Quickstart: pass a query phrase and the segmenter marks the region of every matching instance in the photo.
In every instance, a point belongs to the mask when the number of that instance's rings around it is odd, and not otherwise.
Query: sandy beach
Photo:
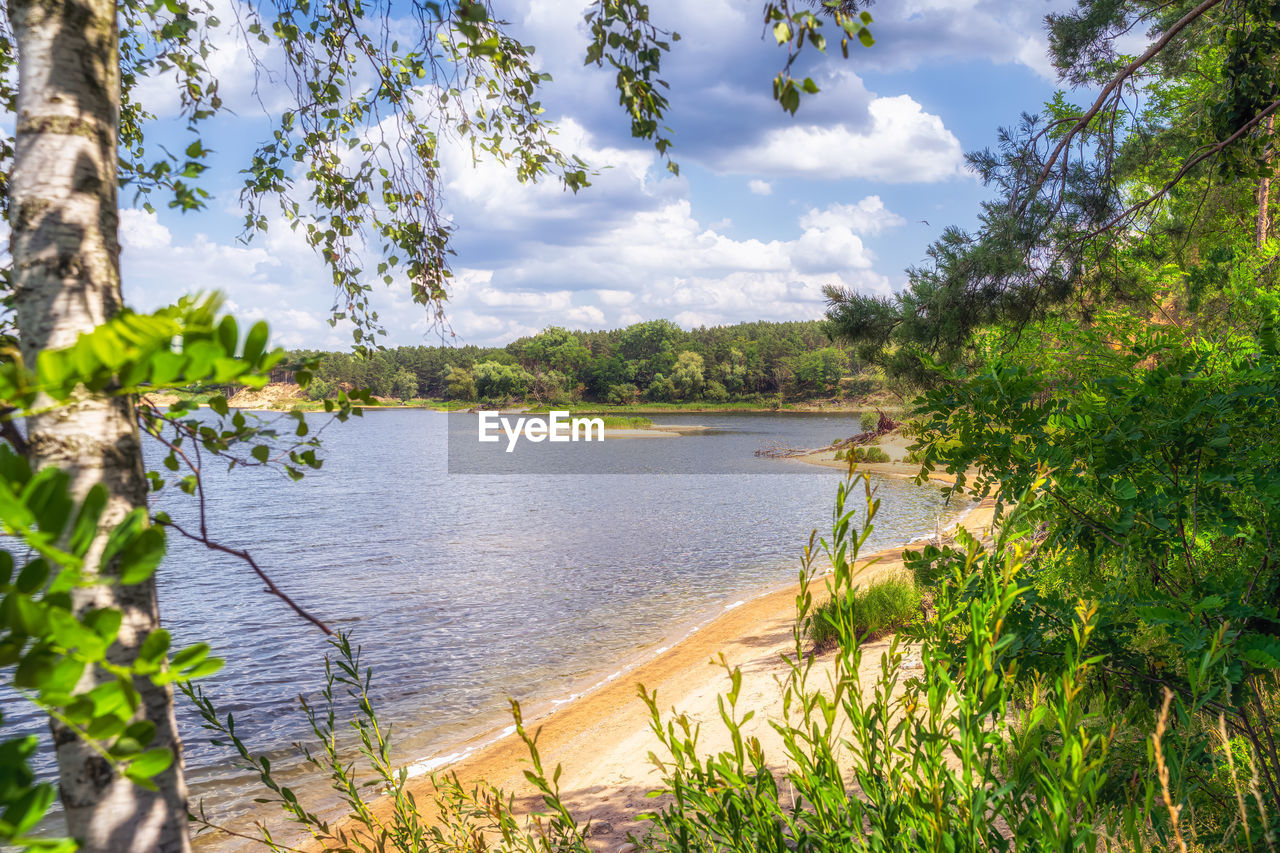
[[[744,672],[740,707],[757,713],[745,731],[760,738],[768,755],[781,756],[779,741],[768,720],[781,718],[781,682],[788,671],[780,656],[792,650],[798,584],[738,602],[690,636],[540,718],[529,721],[530,709],[525,709],[528,730],[538,732],[538,744],[545,765],[563,767],[560,783],[563,799],[579,822],[591,821],[590,843],[594,850],[613,852],[625,848],[628,833],[643,835],[648,827],[634,816],[656,806],[646,794],[657,786],[659,775],[647,756],[660,746],[650,729],[649,713],[637,694],[637,684],[657,691],[660,709],[684,713],[705,725],[700,745],[705,754],[726,748],[729,740],[719,721],[717,696],[728,688],[728,679],[717,661],[721,657]],[[458,747],[457,753],[468,753],[442,770],[456,774],[464,784],[484,780],[515,796],[517,812],[526,814],[543,806],[522,775],[529,762],[524,744],[513,735],[495,732]],[[860,559],[861,582],[902,570],[901,546]],[[961,524],[979,537],[989,534],[993,507],[985,501],[970,509]],[[423,772],[408,783],[420,806],[432,802],[431,776]],[[878,670],[880,658],[889,641],[885,639],[866,646],[863,666],[868,675]],[[861,466],[863,470],[892,476],[915,475],[918,467],[889,465]],[[816,598],[823,598],[820,578],[814,584]],[[831,460],[813,459],[816,464],[845,465]],[[797,544],[797,573],[801,542]]]

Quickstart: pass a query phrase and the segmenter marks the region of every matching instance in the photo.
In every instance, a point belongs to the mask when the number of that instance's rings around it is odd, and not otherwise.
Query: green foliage
[[[338,390],[337,386],[333,383],[323,379],[314,379],[307,385],[307,398],[313,401],[321,401],[328,399],[336,394]]]
[[[957,475],[957,483],[1009,505],[1021,492],[1035,496],[1024,515],[1042,541],[1025,570],[1032,589],[1015,615],[1032,639],[1024,650],[1023,677],[1030,682],[1061,657],[1072,596],[1086,593],[1099,602],[1095,632],[1109,655],[1106,684],[1092,684],[1085,697],[1122,696],[1126,714],[1151,714],[1169,690],[1187,716],[1177,742],[1187,768],[1206,765],[1217,742],[1219,713],[1229,737],[1243,737],[1263,759],[1256,766],[1261,790],[1280,793],[1280,769],[1263,734],[1276,726],[1275,684],[1280,671],[1280,625],[1274,595],[1280,584],[1272,533],[1280,522],[1280,460],[1273,437],[1280,428],[1280,366],[1272,336],[1264,331],[1259,342],[1230,352],[1206,341],[1151,334],[1094,363],[1077,363],[1078,376],[1046,376],[1020,365],[994,365],[926,395],[920,411],[928,416],[920,443],[925,471],[941,466]],[[1119,744],[1115,752],[1129,763],[1138,760],[1141,744]],[[1212,792],[1201,791],[1193,803],[1199,814],[1212,814]],[[1196,825],[1197,833],[1223,832],[1230,816]]]
[[[855,38],[865,48],[875,44],[868,26],[873,20],[867,11],[856,12],[856,4],[837,0],[822,0],[817,13],[808,9],[800,9],[790,0],[770,1],[764,6],[764,23],[779,45],[787,49],[787,60],[785,66],[773,80],[773,96],[783,109],[793,115],[799,108],[803,95],[819,93],[820,89],[815,81],[808,77],[798,82],[791,76],[791,69],[805,50],[810,47],[819,52],[825,52],[827,41],[822,29],[826,18],[831,19],[839,33],[842,55],[847,59],[850,38]]]
[[[411,372],[402,368],[393,375],[391,382],[391,396],[401,400],[408,400],[416,397],[418,392],[418,381],[415,375]]]
[[[996,335],[1004,348],[1018,346],[1027,327],[1057,319],[1090,323],[1096,310],[1128,305],[1173,319],[1181,302],[1210,320],[1235,311],[1221,280],[1241,263],[1258,270],[1274,292],[1278,271],[1255,266],[1274,217],[1275,193],[1265,192],[1259,181],[1273,175],[1274,119],[1280,108],[1280,64],[1277,60],[1276,0],[1236,3],[1160,4],[1139,0],[1081,0],[1073,9],[1048,16],[1051,57],[1068,82],[1098,90],[1084,105],[1075,105],[1061,91],[1036,115],[1024,115],[1017,126],[1000,131],[994,148],[969,154],[970,165],[998,196],[982,206],[978,227],[972,233],[949,227],[928,250],[928,264],[908,270],[909,286],[888,300],[830,288],[828,317],[833,335],[856,346],[862,356],[917,382],[938,378],[927,367],[931,360],[970,367],[982,362],[972,347],[975,336]],[[1153,56],[1136,62],[1115,52],[1115,38],[1139,28],[1154,37]]]
[[[708,402],[717,403],[723,403],[728,401],[730,396],[724,385],[715,380],[710,380],[706,385],[703,396]]]
[[[449,398],[454,400],[469,401],[477,399],[478,393],[474,377],[470,370],[457,366],[449,368],[445,378]]]
[[[811,589],[817,545],[805,550],[789,679],[783,684],[783,719],[770,723],[781,739],[783,755],[767,755],[761,741],[743,729],[755,714],[738,706],[744,673],[726,666],[729,688],[721,698],[721,719],[732,747],[711,756],[699,750],[700,727],[682,714],[664,717],[653,694],[643,692],[662,751],[664,806],[648,816],[654,825],[644,850],[827,851],[959,850],[1126,850],[1173,846],[1188,830],[1185,812],[1196,796],[1198,772],[1177,749],[1178,736],[1213,694],[1199,689],[1164,703],[1163,712],[1135,720],[1117,715],[1116,698],[1091,698],[1088,690],[1111,665],[1097,634],[1097,605],[1078,601],[1059,628],[1062,650],[1025,691],[1017,681],[1036,630],[1014,618],[1031,592],[1023,571],[1028,551],[1022,542],[1002,538],[990,552],[965,533],[933,598],[934,617],[912,623],[905,635],[919,664],[908,667],[906,647],[894,637],[876,668],[865,667],[857,622],[850,607],[834,609],[837,649],[833,662],[822,667],[807,650],[802,628],[816,617]],[[849,601],[857,595],[853,567],[878,505],[868,484],[852,480],[839,487],[830,537],[820,543],[834,570],[825,582],[829,599]],[[1240,786],[1229,800],[1237,818],[1226,833],[1240,843],[1277,831],[1277,817],[1261,798],[1248,799]],[[1115,746],[1133,735],[1144,748],[1119,768],[1112,761]],[[1203,649],[1207,672],[1221,665],[1222,648],[1212,643]],[[858,490],[866,496],[861,530],[850,500]],[[1233,754],[1222,748],[1208,757],[1216,766]],[[1245,751],[1246,761],[1262,762],[1261,753]]]
[[[526,371],[518,366],[498,363],[493,361],[486,361],[476,365],[473,372],[477,396],[483,400],[502,402],[522,396],[529,390],[533,377]]]
[[[183,531],[162,514],[151,520],[143,509],[135,509],[103,531],[108,493],[97,484],[78,502],[72,497],[69,474],[53,467],[33,471],[25,458],[7,444],[0,445],[0,524],[10,543],[0,554],[0,665],[15,689],[75,737],[83,739],[111,771],[149,789],[174,760],[166,748],[149,746],[155,732],[152,723],[138,720],[140,681],[161,685],[203,677],[221,666],[204,643],[170,653],[170,636],[161,629],[147,635],[131,660],[119,655],[116,644],[123,616],[113,608],[76,609],[71,594],[75,589],[101,584],[128,586],[149,582],[164,556],[170,528],[203,542],[208,534]],[[87,392],[115,396],[231,382],[263,387],[285,353],[267,348],[268,328],[259,322],[242,335],[234,318],[218,315],[218,297],[188,299],[148,316],[125,311],[64,349],[41,351],[33,371],[14,356],[0,364],[0,400],[8,418],[57,408]],[[146,402],[137,407],[138,425],[168,448],[161,470],[146,473],[152,491],[174,482],[187,494],[200,494],[199,472],[206,456],[230,465],[274,466],[296,478],[320,465],[315,437],[301,413],[287,417],[291,435],[286,439],[275,426],[229,409],[225,395],[204,395],[213,416],[190,416],[199,404],[190,396],[163,410]],[[30,737],[0,742],[0,841],[34,849],[71,849],[68,842],[26,836],[52,803],[53,787],[35,780],[27,764],[35,745]],[[354,404],[365,397],[343,393],[324,405],[339,420],[360,412]],[[90,548],[101,533],[108,533],[102,550],[95,554]],[[300,383],[311,380],[303,364],[297,373]]]
[[[875,430],[879,422],[879,413],[875,411],[865,411],[860,414],[859,419],[860,429],[864,432],[869,432]]]
[[[793,391],[802,396],[808,395],[825,396],[833,394],[837,389],[848,368],[848,356],[842,349],[828,346],[804,354],[789,360],[788,365],[792,374]]]
[[[0,445],[0,525],[18,548],[0,550],[0,665],[8,672],[13,688],[87,743],[113,769],[142,786],[154,788],[152,778],[168,768],[174,757],[164,748],[147,749],[155,726],[134,719],[140,702],[134,681],[144,678],[160,686],[178,678],[198,678],[217,670],[220,664],[203,644],[187,648],[168,658],[170,639],[164,630],[150,633],[135,661],[125,664],[108,656],[122,624],[121,612],[105,608],[76,612],[70,593],[74,587],[107,582],[130,586],[150,580],[166,550],[164,528],[151,525],[141,511],[132,512],[112,528],[105,550],[88,562],[108,498],[105,488],[96,485],[78,505],[69,492],[70,476],[52,466],[35,472],[7,446]],[[7,740],[0,749],[4,779],[0,839],[13,844],[29,844],[26,837],[53,801],[53,786],[35,782],[27,763],[36,741],[33,737]]]
[[[677,390],[673,381],[662,374],[657,373],[645,393],[646,398],[653,401],[661,402],[674,401],[677,397]]]
[[[400,347],[361,355],[299,351],[288,354],[280,367],[299,360],[313,362],[315,379],[323,384],[308,395],[318,400],[334,396],[339,388],[363,388],[381,396],[399,396],[394,387],[397,380],[407,384],[406,372],[417,380],[416,396],[477,402],[482,395],[475,386],[477,365],[488,362],[520,369],[529,377],[512,385],[526,389],[511,398],[534,404],[568,404],[583,400],[626,405],[646,396],[651,401],[759,401],[761,396],[785,392],[798,400],[833,395],[851,365],[848,351],[830,344],[821,324],[813,322],[770,323],[762,322],[684,331],[668,321],[650,321],[619,330],[584,332],[553,327],[503,347]],[[659,374],[673,385],[660,381],[653,396],[646,394]]]
[[[1049,502],[1038,479],[1019,498],[1019,511],[989,548],[961,530],[957,548],[932,548],[911,558],[931,567],[931,615],[917,620],[920,599],[910,581],[898,580],[859,590],[855,568],[880,506],[867,479],[852,473],[837,489],[829,535],[805,547],[780,719],[769,721],[782,746],[773,756],[748,728],[756,712],[741,706],[744,673],[724,663],[729,688],[718,699],[729,748],[709,755],[699,746],[706,724],[660,708],[656,694],[640,688],[659,748],[650,756],[661,771],[660,806],[645,816],[652,829],[636,842],[640,851],[790,851],[1041,850],[1129,850],[1176,847],[1192,833],[1206,847],[1255,849],[1275,839],[1280,818],[1257,786],[1258,769],[1269,759],[1253,745],[1228,735],[1219,707],[1229,653],[1223,631],[1209,633],[1197,648],[1199,679],[1167,693],[1148,714],[1126,713],[1127,694],[1098,689],[1115,673],[1116,658],[1102,635],[1099,602],[1077,599],[1058,624],[1024,619],[1037,600],[1028,532]],[[433,779],[438,822],[427,826],[408,787],[408,771],[392,767],[388,734],[379,724],[368,697],[370,673],[341,636],[320,705],[303,704],[321,747],[305,756],[341,792],[354,820],[343,828],[326,823],[274,780],[269,762],[252,754],[199,690],[191,690],[209,725],[264,782],[274,803],[323,844],[358,850],[439,851],[467,849],[478,833],[488,833],[496,850],[586,853],[586,836],[560,798],[558,767],[549,774],[514,702],[516,728],[531,756],[527,777],[542,801],[522,827],[508,795],[482,784],[465,791],[454,776]],[[351,723],[360,755],[392,808],[376,813],[362,794],[355,765],[338,745],[335,707],[340,699],[356,709]],[[811,653],[807,631],[820,621],[834,632],[835,652],[828,662]],[[898,627],[877,665],[865,665],[862,644],[869,632]],[[1217,745],[1193,749],[1199,719],[1215,714],[1225,733]],[[1216,826],[1206,819],[1205,779],[1218,780],[1217,801],[1227,806]],[[823,581],[830,606],[814,607],[814,588],[819,553],[832,564]],[[1046,631],[1057,644],[1057,655],[1037,656]]]
[[[608,65],[615,70],[619,102],[631,117],[631,132],[634,137],[653,140],[656,151],[666,158],[669,171],[679,175],[678,165],[670,158],[671,130],[660,125],[670,105],[663,91],[669,86],[660,76],[662,53],[670,51],[670,43],[680,41],[679,33],[663,31],[651,22],[648,4],[635,0],[598,0],[586,11],[585,20],[592,32],[584,64]]]
[[[673,389],[675,399],[690,400],[700,398],[705,386],[703,371],[704,363],[702,358],[697,352],[681,352],[678,358],[670,379]]]
[[[390,727],[380,723],[369,694],[373,670],[362,666],[359,648],[353,647],[347,635],[340,634],[330,640],[333,651],[325,661],[326,685],[317,701],[299,699],[316,741],[316,746],[299,747],[308,766],[330,781],[349,813],[349,820],[334,825],[306,807],[294,792],[275,778],[271,760],[253,753],[237,733],[234,715],[221,716],[210,698],[199,687],[186,683],[180,685],[204,718],[204,727],[214,733],[214,744],[234,751],[237,765],[256,774],[267,791],[258,801],[276,806],[323,849],[366,852],[395,851],[402,853],[450,853],[473,848],[478,837],[493,840],[483,848],[504,853],[588,853],[585,828],[580,828],[561,801],[558,786],[560,767],[548,773],[536,746],[536,734],[528,733],[518,703],[511,701],[516,733],[530,752],[530,767],[524,774],[546,806],[521,822],[508,795],[484,782],[467,789],[455,775],[432,776],[435,822],[426,821],[410,788],[408,768],[394,767]],[[277,842],[265,828],[260,828],[262,845],[273,851],[294,850]],[[201,808],[193,818],[202,831],[220,829],[206,819]],[[374,793],[391,808],[374,808]],[[358,765],[348,746],[353,734]],[[339,716],[354,708],[345,726]]]
[[[653,423],[650,418],[639,416],[624,416],[607,415],[600,417],[606,429],[643,429],[652,427]]]
[[[830,598],[814,609],[805,626],[806,637],[816,648],[823,649],[832,646],[839,636],[839,626],[842,620],[848,623],[854,635],[861,641],[871,641],[902,628],[920,614],[921,597],[910,578],[895,577],[873,582],[864,588],[856,587],[852,593],[838,598]]]
[[[605,401],[614,404],[622,405],[634,403],[639,398],[640,392],[636,386],[629,384],[610,385]]]
[[[166,525],[151,523],[144,510],[134,510],[112,525],[101,552],[89,551],[98,536],[109,497],[103,485],[93,486],[80,502],[71,496],[69,475],[53,467],[36,471],[8,445],[0,445],[0,523],[11,544],[0,552],[0,663],[15,689],[76,737],[83,739],[108,767],[147,788],[174,760],[168,749],[148,747],[155,731],[151,723],[137,721],[139,680],[165,685],[174,680],[199,678],[216,670],[220,663],[203,643],[170,655],[170,637],[161,629],[148,635],[131,661],[113,654],[123,614],[110,608],[75,609],[71,591],[94,584],[134,585],[150,581],[166,551]],[[0,396],[10,417],[55,408],[83,392],[122,395],[206,382],[263,385],[283,351],[268,351],[266,325],[257,324],[242,337],[233,318],[217,316],[217,299],[186,300],[149,316],[124,312],[64,349],[41,351],[33,371],[13,357],[0,364]],[[35,739],[19,738],[0,743],[0,841],[45,849],[70,849],[70,843],[26,837],[53,801],[53,786],[35,781],[28,764]],[[254,442],[275,433],[252,427],[238,412],[223,430],[202,421],[186,438],[189,447],[222,453],[238,442]],[[178,425],[195,404],[183,401],[164,414],[147,405],[139,411],[144,428],[159,431],[164,424]],[[219,416],[229,416],[224,397],[214,394],[209,403]],[[173,445],[165,466],[176,471],[182,449]],[[314,452],[294,448],[294,461],[314,461]],[[164,486],[165,477],[152,471],[152,488]]]
[[[860,462],[875,463],[887,463],[892,461],[891,457],[881,448],[874,446],[864,446],[856,445],[836,452],[835,460],[848,460],[856,463]]]

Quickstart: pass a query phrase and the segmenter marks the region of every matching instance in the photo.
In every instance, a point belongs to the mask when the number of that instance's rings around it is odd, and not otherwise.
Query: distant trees
[[[448,395],[450,399],[472,400],[477,398],[477,390],[473,375],[468,369],[457,366],[448,368],[446,379]]]
[[[798,393],[824,395],[832,393],[838,388],[840,380],[844,375],[848,364],[848,358],[845,352],[835,347],[826,347],[822,349],[806,353],[791,360],[794,390]]]
[[[494,361],[485,361],[475,366],[473,372],[476,392],[481,399],[498,400],[524,396],[531,386],[533,377],[520,366],[504,364]]]
[[[678,399],[697,399],[701,396],[706,383],[703,373],[704,362],[701,356],[695,352],[687,351],[679,354],[671,379],[675,394]]]
[[[393,376],[391,382],[391,396],[404,400],[416,397],[418,389],[418,381],[416,376],[408,370],[402,367]]]
[[[521,400],[549,406],[585,400],[623,404],[641,401],[756,400],[783,395],[799,400],[839,394],[842,379],[862,365],[846,348],[831,343],[821,322],[758,322],[685,331],[670,321],[657,319],[610,331],[572,331],[556,326],[503,347],[401,347],[363,355],[301,351],[289,354],[294,361],[306,356],[319,357],[311,397],[333,396],[339,389],[367,388],[376,394],[404,399],[415,397],[499,401]]]

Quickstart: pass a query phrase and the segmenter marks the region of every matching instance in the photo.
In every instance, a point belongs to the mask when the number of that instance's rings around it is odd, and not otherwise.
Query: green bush
[[[868,432],[876,429],[879,422],[879,413],[875,411],[865,411],[861,413],[859,421],[861,432]]]
[[[855,446],[844,450],[837,451],[834,458],[838,460],[847,460],[851,458],[856,462],[879,463],[887,463],[892,461],[890,456],[883,449],[873,446]]]
[[[919,613],[921,598],[914,583],[907,577],[895,577],[871,583],[866,589],[858,588],[849,594],[830,598],[815,609],[806,626],[806,636],[819,649],[829,648],[840,636],[839,620],[848,620],[848,627],[853,635],[864,641],[876,639],[905,625]]]
[[[313,401],[319,401],[331,398],[335,395],[338,390],[334,383],[317,377],[312,379],[306,387],[306,394],[307,398]]]

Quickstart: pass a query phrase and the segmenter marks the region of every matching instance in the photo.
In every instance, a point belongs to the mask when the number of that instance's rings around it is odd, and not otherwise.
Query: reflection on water
[[[390,409],[326,430],[323,468],[296,485],[272,472],[240,469],[209,474],[210,530],[224,544],[249,549],[283,589],[335,627],[350,631],[375,671],[374,694],[406,761],[425,757],[476,732],[505,724],[506,696],[535,701],[566,696],[591,675],[760,588],[794,580],[797,556],[811,529],[828,523],[838,472],[792,461],[754,460],[753,450],[776,442],[812,448],[859,431],[854,415],[671,415],[655,420],[716,426],[711,434],[592,444],[595,453],[648,457],[660,475],[581,475],[568,455],[561,475],[448,475],[445,430],[474,416]],[[280,752],[274,763],[287,776],[299,764],[287,746],[308,733],[295,698],[317,688],[323,675],[324,638],[261,588],[245,566],[172,536],[170,556],[160,573],[161,612],[178,645],[206,640],[228,664],[204,685],[223,713],[235,713],[238,730],[254,748]],[[226,751],[211,746],[190,708],[179,713],[192,788],[213,814],[233,823],[253,807],[254,781],[230,767]],[[871,550],[933,532],[943,505],[938,489],[888,479],[878,484],[883,503]],[[761,473],[705,474],[719,460],[751,460]],[[173,492],[158,504],[180,521],[193,515],[187,497]],[[27,710],[6,697],[6,714]],[[779,465],[798,475],[775,477]]]

